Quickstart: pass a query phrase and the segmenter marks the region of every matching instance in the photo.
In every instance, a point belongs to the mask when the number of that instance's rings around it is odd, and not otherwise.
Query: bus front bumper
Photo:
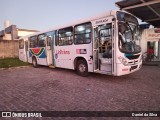
[[[142,66],[142,61],[141,63],[134,65],[129,66],[125,66],[122,64],[117,64],[117,71],[116,76],[119,76],[129,74],[139,70]]]

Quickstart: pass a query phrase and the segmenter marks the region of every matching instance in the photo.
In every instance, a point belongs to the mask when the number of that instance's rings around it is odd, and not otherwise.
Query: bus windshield
[[[129,14],[121,12],[117,12],[117,17],[119,22],[118,23],[119,39],[119,48],[121,52],[125,53],[129,53],[133,54],[138,53],[141,51],[140,46],[140,35],[138,22],[136,18]]]

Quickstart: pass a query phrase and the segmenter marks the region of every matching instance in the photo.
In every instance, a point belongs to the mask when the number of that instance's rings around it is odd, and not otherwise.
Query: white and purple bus
[[[116,11],[112,10],[100,15],[86,19],[62,26],[57,27],[49,30],[35,33],[29,36],[21,37],[19,41],[19,59],[25,62],[32,63],[35,68],[39,65],[51,66],[55,67],[71,69],[76,70],[79,75],[83,76],[87,76],[89,72],[92,72],[117,76],[119,76],[132,73],[140,69],[142,64],[142,55],[140,45],[140,38],[139,25],[137,19],[132,15],[123,11]]]

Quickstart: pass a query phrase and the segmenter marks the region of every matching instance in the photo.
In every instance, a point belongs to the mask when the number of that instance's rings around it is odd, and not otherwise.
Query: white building
[[[154,51],[154,61],[160,61],[160,28],[151,28],[149,29],[145,29],[142,31],[141,42],[142,52],[143,54],[146,53],[149,48],[152,47]]]
[[[10,25],[9,21],[8,20],[4,22],[4,30],[1,30],[0,33],[0,40],[15,40],[19,38],[20,37],[35,33],[36,32],[40,32],[36,30],[21,29],[16,27],[16,25]]]

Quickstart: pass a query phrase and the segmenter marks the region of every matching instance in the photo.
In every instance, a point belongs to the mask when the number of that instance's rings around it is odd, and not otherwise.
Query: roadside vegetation
[[[21,61],[17,58],[3,58],[5,59],[0,59],[0,68],[8,68],[13,67],[24,66],[28,66],[29,64]]]

